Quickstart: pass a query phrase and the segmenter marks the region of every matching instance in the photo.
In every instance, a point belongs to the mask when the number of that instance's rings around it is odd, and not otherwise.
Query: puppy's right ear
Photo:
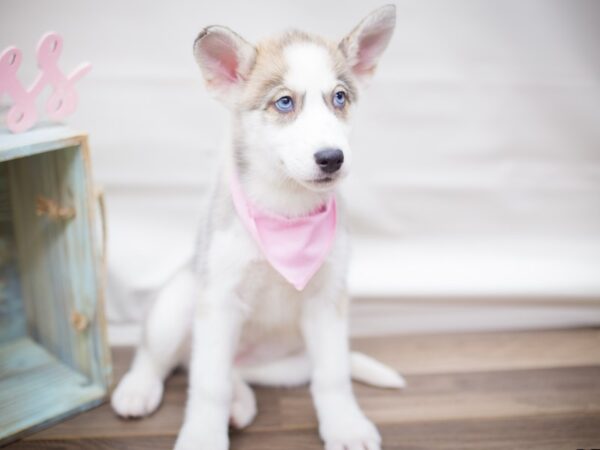
[[[360,82],[366,83],[373,74],[381,55],[386,48],[392,36],[396,22],[396,8],[394,4],[381,7],[372,12],[360,22],[356,28],[340,42],[339,47],[346,56],[352,71]]]
[[[230,104],[236,92],[244,82],[253,66],[256,55],[256,48],[227,27],[217,26],[210,26],[201,31],[194,43],[194,56],[202,71],[208,89],[225,103]]]

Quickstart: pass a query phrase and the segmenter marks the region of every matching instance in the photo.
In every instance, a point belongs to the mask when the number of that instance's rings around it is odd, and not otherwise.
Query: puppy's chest
[[[242,301],[248,308],[247,325],[257,327],[265,331],[273,331],[297,327],[301,313],[304,295],[293,287],[264,260],[256,260],[248,265],[239,284],[237,293]]]

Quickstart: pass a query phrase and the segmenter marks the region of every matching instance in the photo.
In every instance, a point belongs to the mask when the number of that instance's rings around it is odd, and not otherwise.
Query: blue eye
[[[294,106],[293,99],[289,96],[285,96],[280,98],[275,102],[275,104],[276,108],[281,112],[286,113],[290,112],[293,110]]]
[[[342,108],[345,106],[346,100],[346,96],[345,92],[341,91],[339,91],[334,94],[333,101],[334,106],[338,108]]]

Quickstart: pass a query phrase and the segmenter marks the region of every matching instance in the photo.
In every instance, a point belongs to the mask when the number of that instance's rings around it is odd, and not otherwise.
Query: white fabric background
[[[446,320],[446,328],[489,326],[576,324],[600,322],[598,307],[569,307],[570,301],[600,299],[600,3],[592,1],[415,1],[398,1],[398,28],[370,89],[363,96],[354,120],[355,170],[344,189],[350,205],[356,242],[350,284],[355,296],[413,301],[421,309],[428,299],[511,299],[504,307],[506,319],[499,322],[473,316],[477,303],[469,307],[469,314]],[[34,73],[34,44],[47,29],[61,32],[66,40],[60,66],[69,70],[84,58],[95,64],[92,73],[79,84],[80,108],[68,123],[90,132],[95,175],[108,192],[110,231],[109,317],[114,324],[138,321],[153,292],[189,254],[206,189],[215,167],[215,158],[227,129],[227,112],[207,96],[191,53],[191,44],[201,27],[216,23],[228,25],[251,41],[292,26],[340,38],[380,1],[198,1],[156,2],[107,0],[103,2],[4,0],[0,4],[0,47],[15,43],[25,51],[22,79],[32,80]],[[385,309],[389,332],[427,328],[429,318],[408,320],[406,309],[396,309],[396,316]],[[562,307],[541,312],[512,309],[519,299],[560,299]],[[378,322],[377,307],[360,305],[361,310]]]

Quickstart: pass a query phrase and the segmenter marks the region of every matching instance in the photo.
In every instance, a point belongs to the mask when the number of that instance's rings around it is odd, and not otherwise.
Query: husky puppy
[[[395,27],[395,6],[389,5],[371,12],[340,43],[295,30],[253,46],[228,28],[213,25],[202,30],[192,47],[208,89],[232,111],[234,131],[196,252],[198,256],[167,283],[149,312],[133,364],[112,394],[112,407],[122,417],[139,417],[153,413],[161,402],[164,380],[176,366],[189,364],[189,391],[185,419],[174,448],[178,450],[224,450],[228,448],[228,426],[246,427],[256,415],[255,398],[249,384],[291,386],[309,383],[318,417],[320,435],[329,450],[380,450],[381,438],[375,426],[364,415],[354,397],[350,378],[383,387],[403,387],[404,381],[398,373],[367,356],[349,352],[347,279],[348,241],[343,208],[334,190],[351,169],[352,156],[348,140],[349,116],[358,99],[359,90],[372,75]]]

